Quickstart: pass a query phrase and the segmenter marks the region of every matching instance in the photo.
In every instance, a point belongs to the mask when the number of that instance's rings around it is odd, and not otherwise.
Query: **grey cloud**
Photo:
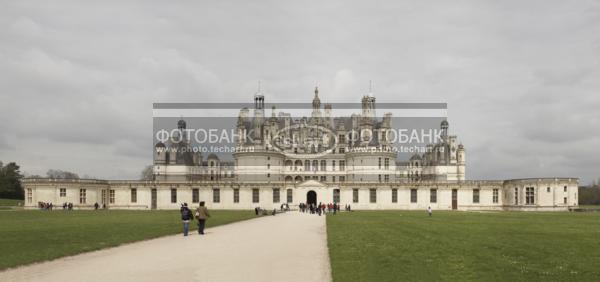
[[[600,148],[594,145],[600,138],[598,130],[600,101],[600,6],[592,2],[558,1],[468,1],[459,3],[443,1],[378,1],[371,3],[272,1],[266,3],[197,1],[176,5],[155,1],[143,2],[88,2],[70,1],[41,4],[36,1],[5,1],[0,5],[0,159],[15,159],[30,173],[42,174],[50,167],[106,178],[137,178],[140,170],[151,161],[152,102],[195,102],[250,101],[258,80],[262,81],[269,102],[310,102],[313,86],[319,84],[322,102],[356,102],[368,90],[368,80],[373,80],[377,101],[430,102],[448,102],[451,129],[467,147],[469,166],[468,177],[485,179],[557,175],[580,176],[584,182],[598,178]],[[60,153],[53,149],[69,148],[70,154]]]

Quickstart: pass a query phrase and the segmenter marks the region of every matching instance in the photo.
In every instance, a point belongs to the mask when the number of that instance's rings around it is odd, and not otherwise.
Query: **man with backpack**
[[[181,214],[181,218],[183,222],[184,236],[188,236],[189,226],[190,221],[192,218],[192,213],[190,209],[188,208],[187,203],[184,203],[181,208],[180,210]]]
[[[210,215],[207,208],[206,208],[204,200],[199,203],[199,207],[196,210],[195,216],[198,221],[198,233],[202,235],[204,235],[204,231],[205,225],[207,218],[211,216]]]

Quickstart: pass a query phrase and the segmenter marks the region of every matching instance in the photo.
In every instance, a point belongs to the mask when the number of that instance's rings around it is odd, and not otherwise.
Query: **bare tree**
[[[153,165],[147,165],[142,171],[141,173],[140,180],[152,180],[154,179],[153,174]]]
[[[57,169],[49,169],[46,174],[48,178],[57,179],[78,179],[80,178],[78,174],[73,172],[65,171]]]

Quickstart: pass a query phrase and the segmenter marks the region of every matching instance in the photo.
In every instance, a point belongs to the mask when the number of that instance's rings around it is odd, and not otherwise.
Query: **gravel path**
[[[330,281],[330,269],[326,238],[325,216],[318,216],[292,212],[259,218],[207,229],[204,237],[194,233],[186,238],[181,235],[169,236],[99,251],[59,259],[0,272],[0,281],[186,281],[190,280],[197,281]]]

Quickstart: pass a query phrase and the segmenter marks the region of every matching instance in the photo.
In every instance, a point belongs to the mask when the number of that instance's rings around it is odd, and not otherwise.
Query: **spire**
[[[369,80],[369,88],[368,95],[369,97],[373,97],[374,96],[373,93],[373,81],[371,80]]]
[[[320,109],[320,104],[321,106],[320,100],[318,96],[318,87],[315,87],[315,92],[314,90],[315,95],[313,99],[312,106],[313,104],[313,110],[315,111]]]

